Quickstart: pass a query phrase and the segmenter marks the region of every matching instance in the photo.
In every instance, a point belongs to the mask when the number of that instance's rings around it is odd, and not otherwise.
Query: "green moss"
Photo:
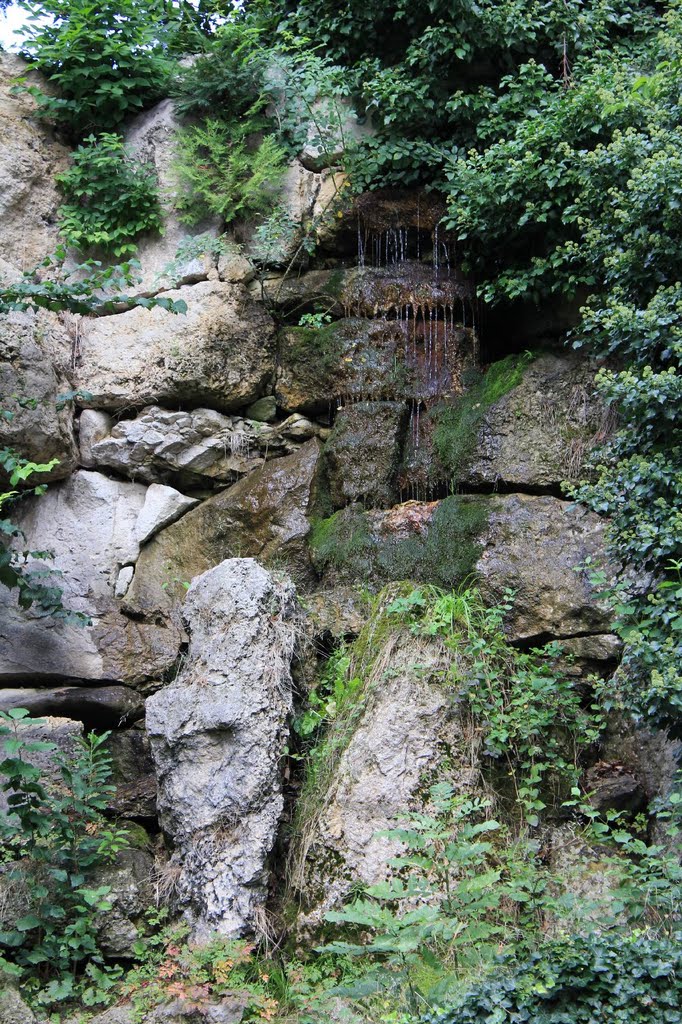
[[[351,576],[357,581],[365,580],[370,574],[372,567],[373,543],[365,513],[358,509],[350,508],[336,513],[325,519],[312,519],[309,541],[314,564],[320,569],[331,567],[342,572],[344,576]]]
[[[345,348],[345,331],[337,322],[317,327],[291,327],[286,330],[289,357],[294,364],[301,362],[310,367],[315,366],[315,375],[324,377],[336,371]]]
[[[479,431],[488,409],[521,383],[525,370],[534,357],[530,352],[522,355],[511,355],[491,365],[485,373],[453,404],[439,404],[431,414],[434,425],[434,445],[440,462],[455,484],[462,478],[472,459]]]

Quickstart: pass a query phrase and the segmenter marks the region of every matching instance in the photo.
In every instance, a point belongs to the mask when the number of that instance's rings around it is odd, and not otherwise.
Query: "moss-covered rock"
[[[367,402],[348,406],[340,412],[325,448],[325,456],[330,495],[333,506],[337,509],[356,501],[368,507],[384,507],[392,505],[397,500],[396,476],[399,463],[403,434],[407,419],[407,407],[404,403],[390,402]]]

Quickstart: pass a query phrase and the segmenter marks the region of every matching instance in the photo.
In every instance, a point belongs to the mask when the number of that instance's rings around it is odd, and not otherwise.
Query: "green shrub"
[[[649,938],[645,935],[626,935],[616,932],[604,936],[576,937],[548,943],[521,964],[505,957],[488,976],[473,986],[464,998],[452,1008],[421,1017],[422,1024],[515,1024],[522,1021],[544,1024],[678,1024],[682,1021],[682,948],[677,940]]]
[[[29,69],[40,71],[58,94],[45,93],[37,86],[26,87],[37,101],[40,115],[66,128],[76,137],[117,128],[125,120],[167,94],[173,65],[167,54],[166,41],[172,33],[174,18],[171,7],[162,0],[102,0],[94,8],[90,0],[25,0],[22,4],[29,14],[22,51],[29,60]]]
[[[196,223],[210,216],[218,216],[228,223],[238,217],[247,218],[266,214],[274,207],[286,164],[284,151],[270,135],[258,142],[254,133],[256,125],[249,117],[243,122],[208,119],[201,124],[188,127],[179,133],[176,167],[180,190],[176,205],[181,212],[181,219],[190,224]]]
[[[0,740],[4,755],[0,769],[9,812],[0,822],[3,859],[10,862],[6,870],[13,883],[26,892],[26,912],[0,930],[0,945],[7,959],[0,957],[0,965],[14,964],[25,975],[37,1001],[47,1005],[80,995],[87,1006],[104,1000],[120,970],[106,971],[97,942],[98,915],[110,909],[107,886],[92,887],[90,883],[98,867],[112,862],[117,852],[128,845],[126,833],[108,822],[103,814],[114,789],[109,783],[111,760],[102,748],[109,734],[82,738],[73,757],[58,751],[54,756],[57,777],[51,781],[33,761],[31,755],[44,756],[57,750],[54,743],[25,738],[24,727],[42,725],[42,720],[32,719],[24,708],[0,714]]]
[[[153,172],[127,156],[122,139],[117,134],[103,133],[98,136],[91,135],[73,153],[72,166],[56,178],[64,197],[59,213],[60,231],[66,242],[80,250],[96,249],[118,256],[129,255],[136,250],[135,240],[145,232],[161,230],[163,222],[156,180]]]

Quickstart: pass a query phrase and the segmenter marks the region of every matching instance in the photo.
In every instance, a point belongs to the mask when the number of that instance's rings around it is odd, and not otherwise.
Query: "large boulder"
[[[368,507],[384,507],[392,505],[397,498],[396,480],[404,431],[407,425],[408,409],[404,403],[390,402],[367,402],[350,405],[340,412],[325,448],[325,460],[332,504],[336,509],[357,501]]]
[[[372,654],[371,664],[364,683],[365,691],[355,699],[366,704],[336,767],[328,790],[309,795],[303,820],[299,820],[290,871],[293,885],[301,898],[304,912],[300,925],[321,925],[324,912],[343,901],[354,883],[374,884],[388,877],[387,861],[399,852],[401,843],[378,833],[401,826],[401,816],[424,805],[429,780],[450,780],[464,790],[473,788],[477,780],[477,767],[473,767],[460,718],[452,710],[452,696],[442,682],[449,665],[447,653],[437,640],[392,632]]]
[[[266,899],[268,877],[267,860],[275,840],[283,807],[281,761],[287,738],[286,720],[291,708],[290,663],[294,653],[296,605],[292,584],[278,580],[252,559],[230,559],[195,580],[187,594],[183,612],[190,639],[187,655],[177,679],[148,699],[146,720],[159,782],[158,810],[162,827],[176,847],[173,862],[182,869],[177,884],[178,899],[198,938],[216,931],[233,937],[253,930]]]
[[[54,581],[62,588],[64,606],[92,617],[92,627],[68,625],[49,617],[41,617],[18,608],[13,592],[0,591],[4,607],[0,625],[0,679],[9,682],[48,682],[59,678],[74,680],[115,680],[132,684],[160,678],[176,658],[180,638],[169,629],[130,620],[121,615],[116,591],[121,573],[129,573],[140,553],[135,525],[145,504],[146,489],[143,485],[112,480],[98,473],[80,470],[67,480],[56,485],[43,496],[28,500],[17,518],[29,550],[53,551],[52,565],[63,574]]]
[[[174,315],[158,307],[150,310],[138,307],[127,311],[82,322],[79,355],[74,375],[75,385],[91,395],[83,404],[94,408],[112,410],[141,407],[159,402],[207,404],[226,412],[245,405],[264,394],[274,375],[274,325],[270,316],[238,287],[218,281],[206,281],[167,292],[168,299],[187,302],[187,313]]]
[[[604,440],[610,427],[609,411],[597,398],[594,387],[595,365],[574,355],[545,354],[531,363],[524,371],[520,382],[486,411],[479,429],[470,464],[463,477],[464,485],[501,484],[520,489],[558,487],[563,480],[577,479],[580,475],[583,461],[594,445]]]
[[[294,454],[267,463],[232,487],[208,499],[178,522],[159,533],[141,552],[134,579],[126,598],[126,606],[132,615],[149,617],[177,609],[179,601],[184,595],[183,585],[226,558],[238,556],[253,557],[266,561],[276,558],[292,565],[305,566],[307,562],[305,544],[310,528],[308,518],[320,452],[319,442],[313,438]]]
[[[71,339],[56,315],[42,311],[38,313],[14,312],[0,316],[0,410],[11,413],[11,419],[0,417],[0,446],[13,448],[25,459],[44,464],[56,458],[60,463],[48,474],[40,474],[39,482],[67,476],[77,463],[77,449],[74,437],[72,407],[68,402],[59,407],[59,396],[69,392],[68,370],[71,354]]]
[[[609,611],[599,602],[581,565],[589,558],[597,562],[604,557],[603,522],[599,517],[579,506],[552,497],[512,494],[489,496],[455,495],[436,503],[408,502],[389,510],[364,510],[356,505],[347,507],[328,519],[317,523],[312,535],[312,558],[325,586],[361,579],[380,581],[411,579],[452,587],[475,573],[488,599],[503,601],[510,590],[514,593],[513,607],[508,617],[508,630],[515,639],[550,636],[569,637],[584,634],[604,634],[610,631]]]
[[[35,102],[27,93],[14,95],[11,90],[16,79],[25,73],[26,65],[17,55],[0,52],[0,120],[3,125],[3,144],[0,150],[0,259],[16,270],[25,270],[34,267],[55,249],[58,241],[57,210],[60,200],[54,181],[55,174],[66,169],[68,162],[68,150],[54,139],[53,133],[34,116]],[[40,81],[31,75],[33,83]]]

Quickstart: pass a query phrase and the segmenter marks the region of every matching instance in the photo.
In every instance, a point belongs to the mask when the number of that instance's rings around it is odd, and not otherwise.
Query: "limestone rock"
[[[470,790],[476,781],[476,768],[472,768],[459,716],[453,712],[451,696],[443,685],[443,673],[448,667],[441,645],[426,638],[402,637],[391,636],[377,655],[377,665],[390,665],[391,673],[369,675],[370,690],[363,715],[341,757],[329,792],[319,794],[319,811],[303,824],[302,833],[305,838],[296,849],[292,867],[294,884],[301,894],[304,908],[303,925],[321,925],[324,912],[341,902],[353,883],[375,884],[391,873],[386,861],[399,853],[400,843],[376,833],[400,826],[400,816],[422,805],[426,777],[450,778],[457,787]],[[442,764],[443,750],[447,750],[449,765]]]
[[[340,268],[333,269],[316,269],[301,273],[284,275],[273,273],[266,275],[260,280],[251,284],[249,291],[256,298],[265,298],[269,304],[288,311],[304,310],[310,308],[323,308],[330,316],[343,317],[346,310],[343,297],[344,284],[351,271]]]
[[[134,580],[126,598],[126,607],[135,615],[149,616],[158,613],[170,613],[184,593],[181,585],[161,587],[170,566],[173,580],[187,582],[226,558],[238,556],[255,557],[264,562],[275,557],[296,564],[306,564],[305,541],[310,528],[307,518],[320,452],[319,442],[315,439],[306,443],[295,454],[267,463],[232,487],[212,497],[156,536],[143,550],[138,561]]]
[[[139,726],[131,729],[117,729],[110,734],[105,746],[106,752],[112,759],[112,773],[111,782],[115,787],[115,792],[110,799],[110,807],[119,815],[136,818],[154,818],[156,814],[156,803],[157,787],[149,740],[145,730]]]
[[[68,686],[57,688],[28,688],[0,689],[0,710],[5,711],[18,707],[26,708],[35,717],[53,716],[87,722],[89,727],[108,728],[117,728],[124,724],[130,724],[143,716],[144,710],[144,701],[135,690],[124,686],[104,686],[95,687]]]
[[[176,999],[151,1009],[145,1013],[144,1024],[197,1024],[200,1018],[202,1024],[240,1024],[248,1003],[248,993],[234,992],[221,999],[203,999],[199,1010],[192,1000]],[[132,1006],[123,1005],[114,1007],[90,1019],[89,1024],[136,1024],[139,1018]],[[80,1020],[66,1021],[65,1024],[80,1024]]]
[[[245,414],[247,418],[260,422],[271,422],[275,420],[277,415],[276,399],[273,395],[261,398],[248,407]]]
[[[144,934],[140,927],[144,914],[154,902],[154,858],[147,850],[131,847],[119,852],[113,864],[100,867],[92,878],[92,887],[107,886],[110,890],[106,900],[111,904],[111,909],[101,914],[100,919],[96,922],[98,941],[104,954],[109,957],[129,957],[132,945]]]
[[[411,579],[451,587],[475,573],[486,596],[493,601],[502,600],[509,589],[516,593],[507,626],[511,638],[572,637],[588,633],[602,634],[610,632],[609,611],[597,600],[584,573],[575,570],[588,557],[597,560],[604,555],[603,520],[581,507],[552,497],[512,494],[492,496],[455,495],[436,503],[407,502],[392,509],[364,511],[356,505],[345,508],[317,527],[312,537],[312,559],[326,587],[360,578],[381,581]]]
[[[228,251],[220,254],[218,261],[218,271],[220,279],[229,283],[249,285],[256,276],[256,270],[253,264],[244,256],[238,252]]]
[[[57,484],[40,497],[26,502],[17,521],[25,533],[27,549],[50,550],[55,554],[51,564],[64,574],[55,581],[62,589],[65,606],[86,613],[93,618],[93,627],[69,626],[49,617],[41,617],[19,610],[13,592],[0,591],[4,607],[0,622],[0,679],[11,681],[49,682],[56,679],[109,680],[134,683],[161,677],[177,657],[179,636],[170,629],[128,620],[120,614],[115,588],[120,568],[135,562],[139,551],[135,528],[147,491],[142,485],[112,480],[96,472],[79,471],[66,481]]]
[[[147,490],[144,504],[136,523],[136,536],[140,545],[144,544],[153,536],[166,526],[180,518],[184,514],[199,503],[197,499],[188,497],[171,487],[158,484],[151,484]]]
[[[66,718],[47,716],[38,724],[30,719],[19,722],[16,727],[19,737],[28,743],[36,742],[53,744],[55,749],[24,752],[22,757],[40,770],[42,778],[45,783],[58,783],[60,777],[56,762],[56,756],[62,754],[69,757],[76,754],[84,730],[81,723]],[[4,813],[8,807],[6,794],[0,791],[0,814]],[[7,756],[4,740],[0,739],[0,760]]]
[[[247,404],[261,396],[272,379],[274,371],[274,325],[269,315],[235,286],[216,281],[206,281],[167,292],[168,299],[187,302],[187,315],[172,314],[158,307],[150,310],[137,307],[129,311],[88,320],[82,324],[79,359],[74,376],[76,386],[90,393],[92,397],[82,404],[106,410],[140,407],[160,401],[175,402],[208,403],[226,412]]]
[[[191,228],[181,223],[173,205],[177,192],[177,180],[173,168],[176,148],[175,137],[181,125],[175,114],[172,100],[166,99],[134,119],[124,133],[124,141],[129,151],[154,171],[158,182],[164,210],[164,235],[154,234],[139,240],[136,258],[140,262],[142,279],[135,291],[151,293],[205,280],[216,265],[216,258],[210,250],[221,232],[217,218]]]
[[[273,846],[282,809],[280,762],[286,740],[286,720],[291,708],[290,664],[294,648],[295,599],[292,584],[278,581],[252,559],[230,559],[195,580],[188,592],[183,612],[190,638],[188,653],[178,678],[148,699],[146,720],[159,782],[159,814],[162,827],[175,844],[174,861],[183,867],[178,886],[179,900],[197,936],[204,937],[213,930],[236,936],[252,929],[266,896],[268,855]]]
[[[609,429],[609,413],[596,397],[593,383],[596,369],[590,362],[573,355],[564,356],[545,354],[533,362],[524,372],[521,383],[495,403],[487,412],[479,432],[473,457],[461,483],[475,485],[504,483],[511,486],[540,488],[559,485],[561,481],[580,477],[583,460],[592,447],[606,437]]]
[[[35,1024],[36,1019],[33,1013],[20,996],[18,988],[6,974],[0,972],[0,1024]]]
[[[210,486],[234,482],[242,476],[256,469],[268,458],[295,452],[302,441],[320,433],[321,428],[296,414],[278,424],[222,414],[210,409],[175,411],[149,405],[133,419],[123,419],[116,423],[104,414],[85,409],[81,416],[81,457],[88,465],[105,466],[132,479],[148,482],[171,482],[181,487]]]
[[[14,312],[0,316],[0,394],[3,408],[12,413],[12,420],[0,419],[0,446],[14,448],[23,457],[39,463],[46,463],[55,458],[60,462],[49,474],[40,474],[40,481],[45,482],[67,476],[78,462],[72,422],[73,418],[71,405],[58,409],[58,396],[71,390],[67,375],[71,343],[66,331],[56,315],[43,311],[38,313]],[[31,403],[23,407],[9,396],[17,396]]]
[[[12,95],[11,89],[15,79],[25,73],[26,63],[16,55],[0,52],[0,119],[3,125],[3,143],[0,154],[0,258],[19,270],[30,269],[55,250],[58,240],[56,213],[60,200],[54,181],[55,174],[66,169],[68,162],[67,148],[56,142],[49,128],[34,118],[35,103],[28,94]],[[33,83],[39,81],[32,76]]]
[[[405,404],[393,402],[368,402],[351,405],[340,412],[325,448],[325,459],[332,503],[337,509],[357,500],[367,507],[384,507],[392,505],[397,497],[396,482],[403,432],[407,422],[408,412]]]

